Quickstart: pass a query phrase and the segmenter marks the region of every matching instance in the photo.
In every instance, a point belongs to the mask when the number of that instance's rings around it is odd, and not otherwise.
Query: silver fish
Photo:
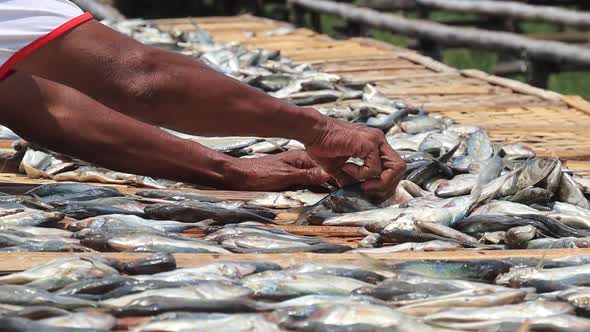
[[[108,299],[100,302],[101,305],[114,308],[123,307],[140,303],[144,299],[152,297],[160,297],[164,302],[166,298],[176,299],[199,300],[220,300],[235,299],[251,295],[252,291],[247,288],[229,282],[208,280],[210,281],[201,281],[197,283],[191,283],[190,286],[174,288],[165,288],[148,290],[133,294],[126,295],[121,297]]]
[[[150,275],[142,275],[134,276],[135,279],[142,280],[157,280],[173,282],[218,279],[240,279],[248,275],[269,270],[281,270],[279,265],[271,263],[252,261],[218,261],[213,263],[201,266],[189,268],[182,268],[167,272],[163,272]]]
[[[530,240],[534,239],[538,232],[536,228],[530,225],[525,226],[521,226],[512,228],[506,231],[504,240],[507,245],[512,248],[517,248],[526,247],[526,245]]]
[[[0,302],[7,304],[31,306],[36,305],[46,305],[53,306],[65,309],[73,309],[87,307],[96,307],[96,303],[72,297],[56,295],[36,288],[19,285],[0,285]]]
[[[118,275],[117,270],[97,259],[85,256],[86,257],[68,257],[56,259],[24,271],[10,274],[0,277],[0,284],[23,284],[44,289],[55,289],[60,288],[72,282],[84,279],[100,278],[106,276]]]
[[[218,253],[227,254],[231,252],[211,242],[189,238],[177,237],[171,237],[154,234],[130,233],[111,236],[87,237],[82,242],[84,245],[96,248],[106,247],[116,251],[131,251],[154,252],[181,252],[204,253]]]
[[[572,177],[566,173],[562,173],[558,193],[558,199],[562,202],[573,204],[585,209],[590,209],[590,201],[587,199],[582,191],[574,181]]]
[[[251,205],[277,209],[290,208],[295,208],[303,206],[310,206],[315,204],[325,197],[327,194],[320,194],[311,192],[306,190],[298,191],[272,193],[266,193],[264,196],[248,201],[248,205]]]
[[[509,272],[499,275],[494,282],[501,285],[509,285],[513,287],[529,286],[535,287],[540,291],[550,291],[557,290],[573,286],[581,286],[590,285],[588,277],[590,274],[590,265],[581,265],[548,269],[540,269],[532,267],[513,267]]]
[[[504,158],[509,159],[527,159],[534,158],[535,154],[533,150],[520,143],[514,143],[508,144],[503,145],[501,150],[504,154]]]
[[[414,331],[435,332],[449,332],[452,330],[430,326],[413,317],[403,314],[396,310],[386,306],[366,304],[351,303],[347,304],[318,304],[311,307],[304,311],[298,312],[294,310],[290,313],[302,317],[307,316],[305,320],[293,324],[299,329],[316,324],[335,326],[349,326],[363,324],[386,328],[393,328],[397,331],[406,332]]]
[[[59,212],[47,212],[38,210],[30,209],[25,209],[22,211],[11,214],[5,215],[0,217],[0,226],[4,226],[8,227],[13,226],[38,226],[53,222],[59,221],[64,218],[64,214]]]
[[[364,248],[354,249],[349,252],[353,253],[354,252],[370,254],[371,253],[382,253],[414,251],[419,252],[444,251],[449,251],[462,249],[463,247],[461,244],[454,242],[439,240],[431,240],[433,241],[421,242],[407,242],[391,246],[387,246],[379,248]]]
[[[85,312],[79,312],[66,315],[42,319],[37,321],[39,323],[52,326],[70,328],[81,328],[103,330],[110,330],[114,328],[116,324],[116,319],[112,316],[108,314],[92,311],[87,311]]]
[[[376,248],[381,246],[383,242],[383,240],[380,234],[376,233],[371,233],[358,242],[358,248]]]
[[[251,331],[268,332],[275,332],[282,331],[275,324],[265,319],[262,315],[256,314],[222,314],[218,313],[186,314],[169,313],[171,314],[163,314],[155,317],[149,321],[131,329],[132,332],[189,331],[201,332],[218,331],[226,331],[247,332]]]
[[[370,284],[354,279],[350,278],[327,275],[316,273],[303,273],[299,274],[282,271],[268,271],[247,276],[241,280],[243,285],[251,289],[256,296],[271,297],[290,297],[302,295],[316,294],[331,295],[348,295],[354,290],[361,287],[370,287]]]
[[[398,309],[400,312],[416,316],[423,316],[437,312],[446,310],[449,308],[467,308],[490,307],[518,303],[522,302],[531,290],[513,290],[509,289],[500,291],[491,289],[470,289],[459,292],[432,298],[407,301],[404,303],[396,303],[403,305]]]
[[[468,194],[470,193],[475,185],[477,176],[473,174],[459,174],[452,179],[443,181],[437,186],[435,192],[437,197],[455,197]]]
[[[439,119],[433,117],[427,116],[415,116],[407,118],[401,122],[400,126],[405,133],[412,134],[417,134],[426,132],[434,130],[439,130],[444,128],[444,123]]]
[[[498,324],[504,321],[523,320],[529,318],[534,318],[549,317],[573,313],[573,307],[567,303],[544,301],[530,301],[525,303],[505,305],[495,307],[472,309],[453,309],[428,315],[424,318],[429,324],[456,329],[480,330],[484,328]]]
[[[102,235],[113,235],[139,232],[146,233],[151,233],[170,232],[177,233],[192,228],[205,228],[209,225],[203,222],[195,223],[189,223],[167,220],[151,220],[132,215],[107,215],[90,218],[71,223],[67,226],[68,230],[77,231],[77,236]]]

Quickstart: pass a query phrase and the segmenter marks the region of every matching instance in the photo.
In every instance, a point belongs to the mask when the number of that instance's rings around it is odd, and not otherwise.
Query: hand
[[[326,117],[322,117],[319,121],[323,121],[322,129],[318,135],[306,145],[307,152],[324,170],[334,177],[340,186],[363,181],[362,187],[368,199],[378,203],[387,199],[393,195],[396,187],[405,172],[405,163],[397,153],[388,144],[382,131],[364,126],[350,123]],[[356,157],[364,160],[364,165],[360,166],[345,162],[351,157]]]
[[[241,190],[268,191],[276,191],[322,185],[330,179],[330,175],[326,173],[303,151],[291,151],[270,156],[259,158],[235,159],[233,169],[234,169],[227,182],[228,189]]]

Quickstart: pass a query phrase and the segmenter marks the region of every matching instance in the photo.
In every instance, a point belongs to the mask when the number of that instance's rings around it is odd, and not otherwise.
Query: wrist
[[[288,138],[296,139],[307,146],[315,142],[324,133],[327,123],[328,118],[312,108],[303,108],[289,105],[284,112],[286,115],[286,124],[293,124],[288,127]]]

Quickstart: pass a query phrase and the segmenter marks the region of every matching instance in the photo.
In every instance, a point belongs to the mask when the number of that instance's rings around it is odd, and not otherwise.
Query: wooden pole
[[[311,14],[310,12],[311,18],[311,25],[313,29],[314,30],[320,33],[322,33],[321,14],[320,14],[316,12],[312,12]]]
[[[590,48],[550,41],[534,40],[511,33],[469,28],[452,27],[437,23],[421,20],[408,19],[397,15],[381,13],[367,8],[361,8],[351,5],[322,0],[288,0],[291,4],[296,4],[310,10],[341,17],[347,20],[354,21],[372,27],[391,31],[419,38],[430,39],[442,44],[452,46],[464,46],[510,52],[521,55],[525,55],[531,60],[542,60],[555,63],[568,63],[580,65],[590,65]]]
[[[476,1],[466,0],[416,0],[417,4],[422,6],[453,11],[474,13],[500,17],[505,17],[550,22],[570,26],[582,28],[590,28],[590,13],[586,13],[552,6],[540,6],[518,3],[511,1],[500,1],[480,0]]]
[[[305,14],[303,10],[303,7],[299,6],[298,5],[289,3],[290,18],[290,22],[296,27],[300,27],[304,26],[305,20]]]

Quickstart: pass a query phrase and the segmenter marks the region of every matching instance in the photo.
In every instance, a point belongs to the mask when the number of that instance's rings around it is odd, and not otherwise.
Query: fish
[[[5,284],[11,284],[20,285],[24,284],[41,289],[50,290],[58,289],[78,280],[87,279],[95,279],[107,276],[117,275],[118,271],[112,267],[106,264],[104,260],[88,256],[81,257],[67,257],[55,259],[21,272],[17,272],[2,276],[0,276],[0,285]]]
[[[479,215],[496,215],[517,216],[537,214],[541,214],[539,211],[526,205],[512,202],[504,201],[492,201],[488,203],[478,207],[474,209],[470,216]]]
[[[168,271],[175,270],[177,266],[175,257],[168,253],[156,253],[151,255],[147,255],[146,257],[130,261],[123,263],[120,269],[124,272],[129,275],[133,275],[150,274],[159,273]]]
[[[281,249],[302,246],[300,247],[305,247],[322,242],[317,239],[307,239],[303,237],[300,239],[291,239],[277,234],[258,232],[243,232],[243,233],[232,235],[225,235],[218,238],[217,240],[224,248],[231,249]]]
[[[435,192],[436,196],[445,198],[450,197],[455,197],[465,195],[470,193],[475,185],[477,176],[473,174],[460,174],[449,180],[444,180],[436,186]]]
[[[511,321],[515,319],[523,320],[529,318],[551,317],[561,315],[573,313],[573,307],[567,303],[546,301],[528,301],[517,304],[511,304],[493,307],[483,308],[465,309],[461,308],[448,310],[431,314],[424,318],[426,322],[433,325],[456,329],[462,329],[477,330],[500,323],[507,320]]]
[[[211,203],[192,201],[183,201],[173,204],[157,204],[146,207],[144,211],[148,217],[161,220],[161,219],[174,220],[186,222],[195,222],[207,219],[212,219],[219,223],[235,223],[245,221],[257,221],[269,223],[274,223],[273,219],[276,215],[275,213],[265,209],[259,208],[233,208],[215,203]]]
[[[519,191],[512,196],[508,197],[507,200],[509,201],[527,205],[540,204],[544,204],[548,203],[552,201],[554,196],[553,192],[543,188],[533,187],[528,187]]]
[[[356,279],[365,282],[374,284],[384,280],[384,276],[376,272],[362,269],[354,265],[321,263],[307,262],[302,264],[292,265],[282,271],[293,273],[316,273]]]
[[[583,193],[587,195],[589,195],[590,193],[590,179],[576,176],[572,176],[572,179]]]
[[[445,251],[452,251],[461,249],[464,247],[460,244],[455,242],[440,240],[430,240],[432,241],[420,242],[407,242],[391,246],[386,246],[378,248],[362,248],[354,249],[349,252],[354,253],[363,253],[367,254],[374,253],[381,253],[400,252],[411,251],[422,252]]]
[[[478,243],[477,239],[447,226],[431,222],[417,221],[415,223],[419,230],[440,236],[449,239],[459,241],[462,243]]]
[[[256,297],[269,298],[290,298],[303,295],[317,294],[324,295],[348,295],[357,288],[373,286],[371,284],[351,278],[330,275],[318,273],[290,273],[287,271],[266,271],[259,273],[247,276],[241,279],[242,285],[252,290]]]
[[[583,286],[590,285],[588,277],[590,269],[590,265],[586,264],[566,267],[552,268],[520,267],[513,267],[508,272],[501,274],[496,278],[495,283],[501,285],[508,285],[512,287],[535,287],[538,292],[546,292],[565,289],[574,286]]]
[[[395,303],[402,306],[398,310],[403,313],[409,314],[415,316],[424,316],[438,312],[447,310],[447,308],[481,308],[518,303],[522,302],[531,290],[523,289],[514,290],[508,289],[504,290],[482,289],[470,289],[432,298],[413,300]]]
[[[93,328],[80,328],[58,327],[40,323],[36,321],[24,318],[16,317],[0,316],[0,325],[4,327],[7,330],[13,332],[107,332],[108,330],[97,329]]]
[[[300,330],[304,330],[306,327],[315,330],[316,324],[331,326],[347,326],[370,325],[385,328],[392,328],[396,331],[408,332],[413,331],[436,332],[446,332],[451,330],[443,329],[425,324],[413,317],[403,314],[396,310],[387,306],[370,304],[348,303],[346,304],[318,304],[298,310],[290,308],[283,309],[285,314],[282,314],[280,310],[274,314],[287,316],[291,315],[291,321],[288,321],[287,326],[293,329]]]
[[[537,229],[534,226],[529,225],[525,226],[522,226],[510,228],[508,231],[506,231],[504,240],[509,248],[521,248],[526,247],[528,242],[536,237],[538,233]]]
[[[178,233],[193,228],[208,229],[209,223],[202,222],[192,223],[181,222],[169,220],[151,220],[132,215],[116,215],[108,215],[89,218],[79,221],[72,222],[66,226],[68,230],[76,232],[76,236],[83,237],[94,235],[115,235],[133,233]]]
[[[70,238],[74,236],[74,233],[69,231],[55,228],[42,227],[26,226],[17,226],[5,225],[0,227],[0,232],[13,232],[30,236],[54,236],[59,237]]]
[[[521,159],[530,159],[535,157],[535,154],[533,150],[520,143],[513,143],[511,144],[507,144],[503,145],[501,150],[503,154],[503,158],[512,160]]]
[[[590,201],[585,197],[584,193],[578,186],[570,175],[566,173],[562,173],[559,188],[558,193],[557,193],[559,201],[576,205],[586,210],[590,209]]]
[[[135,195],[142,197],[149,198],[167,200],[172,201],[176,201],[193,200],[212,203],[223,202],[223,200],[215,197],[206,195],[198,194],[190,192],[169,190],[143,190],[135,193]]]
[[[118,317],[141,316],[149,316],[166,313],[209,313],[229,313],[233,314],[246,313],[253,313],[259,311],[260,307],[258,303],[248,299],[239,298],[235,299],[223,300],[212,299],[202,300],[175,298],[164,298],[155,296],[146,297],[136,303],[122,307],[112,308],[111,314]]]
[[[53,203],[57,211],[64,213],[66,216],[77,219],[84,219],[101,215],[122,214],[134,215],[142,217],[145,217],[144,208],[148,205],[127,197],[110,197],[108,198],[102,198],[80,202],[59,203],[55,202]]]
[[[526,243],[525,249],[545,249],[568,248],[590,248],[590,237],[563,237],[561,238],[543,238],[531,240]]]
[[[281,270],[280,266],[274,263],[257,261],[216,261],[216,262],[201,266],[196,267],[176,269],[168,272],[162,272],[149,275],[144,275],[134,276],[135,279],[142,280],[159,280],[163,281],[176,282],[200,280],[208,280],[208,278],[219,279],[230,279],[237,280],[252,274],[268,271],[274,271]]]
[[[283,209],[292,208],[296,208],[304,206],[311,206],[317,203],[324,198],[327,194],[315,193],[305,190],[300,191],[293,191],[274,193],[267,193],[263,196],[250,200],[247,204],[251,206],[256,206],[268,208]]]
[[[249,288],[224,281],[204,280],[197,283],[192,283],[188,286],[183,287],[152,289],[137,293],[126,295],[120,297],[107,299],[99,302],[101,306],[112,308],[118,308],[141,303],[144,299],[148,299],[154,297],[158,297],[163,302],[169,298],[174,299],[199,300],[227,300],[248,297],[253,294]]]
[[[517,183],[517,187],[519,190],[539,184],[547,178],[558,164],[558,160],[555,158],[546,159],[544,158],[534,158],[524,162],[522,166],[523,170],[518,179]]]
[[[253,254],[269,254],[274,253],[278,254],[295,253],[309,252],[318,253],[340,253],[348,251],[352,249],[350,246],[327,242],[320,243],[304,246],[296,245],[288,247],[278,248],[236,248],[232,251],[238,253]]]
[[[485,232],[481,235],[480,242],[488,242],[493,244],[497,244],[504,243],[505,241],[506,232],[504,231],[494,231],[492,232]]]
[[[28,191],[24,194],[31,196],[39,197],[46,203],[70,201],[82,201],[113,197],[122,197],[124,195],[115,189],[107,187],[102,187],[76,183],[53,183],[39,186]]]
[[[490,159],[494,153],[493,147],[486,132],[481,129],[479,129],[469,135],[467,142],[467,153],[473,161],[477,162],[481,162]]]
[[[87,311],[85,312],[79,312],[61,316],[48,318],[37,320],[37,323],[58,327],[85,329],[110,330],[116,326],[116,319],[111,315],[94,311]]]
[[[64,214],[60,212],[51,212],[43,211],[32,209],[27,208],[8,215],[0,216],[0,227],[25,226],[38,226],[45,225],[56,222],[60,221],[64,218]]]
[[[383,241],[382,236],[378,233],[371,233],[368,235],[360,241],[358,243],[358,248],[376,248],[380,247],[383,243]]]
[[[428,116],[421,116],[417,116],[407,117],[401,122],[400,126],[402,130],[406,133],[411,134],[417,134],[426,132],[436,130],[444,129],[445,125],[440,119]]]
[[[215,253],[228,254],[232,252],[221,247],[214,243],[180,236],[172,237],[155,234],[129,233],[130,234],[112,235],[114,236],[102,235],[87,236],[80,242],[87,247],[98,249],[108,249],[116,251],[151,252],[159,252],[172,253],[176,252],[193,253]]]
[[[194,331],[226,331],[247,332],[254,330],[262,332],[276,332],[281,331],[278,326],[264,318],[261,314],[224,314],[220,313],[210,314],[202,314],[194,313],[190,314],[182,313],[169,313],[172,315],[164,314],[153,318],[147,322],[131,329],[131,332],[179,331],[189,330]]]
[[[310,306],[318,304],[342,304],[355,303],[378,304],[382,305],[386,303],[371,296],[353,295],[349,296],[335,295],[313,295],[307,295],[301,296],[291,299],[278,302],[259,302],[257,305],[259,309],[264,310],[268,309],[273,310],[283,308],[290,308],[295,307]]]
[[[575,228],[584,229],[590,229],[590,218],[578,215],[551,212],[546,215],[550,218],[558,221],[564,224]]]
[[[33,305],[48,305],[64,309],[89,308],[98,306],[95,302],[80,299],[72,297],[57,295],[51,293],[37,288],[20,285],[0,285],[0,303],[16,305],[30,306]]]
[[[324,219],[321,225],[332,226],[364,226],[378,222],[386,224],[394,221],[404,213],[405,209],[393,206],[389,207],[363,211],[334,215]]]
[[[495,280],[498,275],[508,272],[512,266],[511,264],[497,260],[479,260],[475,261],[451,260],[430,260],[428,261],[410,261],[397,264],[390,267],[393,271],[400,271],[423,275],[429,277],[451,279],[458,279],[462,280],[490,282]]]
[[[52,176],[51,178],[56,181],[66,181],[89,182],[107,183],[112,184],[126,184],[162,189],[166,187],[156,180],[150,177],[142,176],[119,172],[111,171],[104,168],[92,166],[82,166],[74,170],[60,173]]]

